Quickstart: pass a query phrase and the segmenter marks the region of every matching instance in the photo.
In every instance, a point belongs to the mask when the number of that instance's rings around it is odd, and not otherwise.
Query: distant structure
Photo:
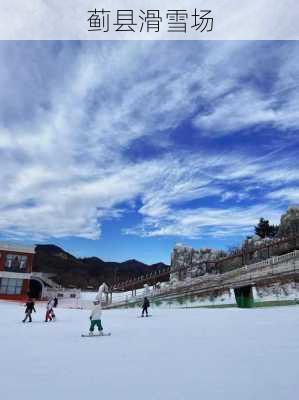
[[[95,300],[105,304],[109,304],[112,300],[111,295],[112,297],[112,292],[109,292],[109,288],[107,284],[104,281],[99,287],[98,291],[96,295]],[[104,301],[103,298],[103,293],[105,296]]]
[[[200,249],[195,249],[178,243],[174,248],[171,255],[170,281],[174,282],[179,281],[187,281],[208,274],[217,274],[226,272],[267,259],[273,256],[279,256],[299,248],[299,206],[289,206],[287,212],[281,216],[279,228],[277,235],[273,238],[260,238],[257,234],[247,239],[238,247],[231,251],[227,252],[221,250],[204,248]]]
[[[176,281],[187,280],[210,273],[216,273],[216,261],[222,257],[226,255],[224,251],[220,250],[216,250],[207,248],[203,248],[198,250],[192,248],[181,244],[177,244],[174,248],[171,255],[171,270],[170,281]]]
[[[249,237],[240,244],[227,252],[220,250],[204,248],[196,249],[180,244],[176,245],[171,254],[171,265],[169,269],[147,276],[143,276],[120,284],[116,289],[127,290],[132,290],[132,297],[126,300],[129,305],[138,304],[140,294],[136,296],[136,290],[149,285],[150,297],[155,304],[170,306],[169,304],[191,306],[229,305],[234,304],[240,307],[252,307],[256,303],[275,301],[299,302],[299,206],[290,206],[285,214],[281,216],[279,229],[275,237],[262,238],[257,235]],[[158,279],[169,272],[169,281],[158,285]]]
[[[1,242],[0,245],[0,299],[24,301],[29,296],[38,300],[45,300],[55,296],[66,299],[68,298],[75,299],[80,298],[80,289],[66,289],[55,283],[51,278],[55,276],[54,274],[33,271],[33,262],[35,254],[35,246],[21,245]]]
[[[7,299],[20,300],[25,298],[30,289],[30,282],[32,270],[33,259],[35,252],[35,246],[21,246],[12,244],[0,243],[0,299]]]

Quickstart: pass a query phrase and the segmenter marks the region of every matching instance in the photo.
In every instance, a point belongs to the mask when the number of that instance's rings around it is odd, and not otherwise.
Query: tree
[[[261,238],[272,238],[277,234],[279,227],[280,226],[274,225],[270,225],[268,220],[263,219],[265,218],[260,218],[259,222],[255,228],[255,234],[259,236]]]
[[[275,237],[278,232],[279,228],[279,225],[270,225],[270,229],[269,236],[271,238]]]

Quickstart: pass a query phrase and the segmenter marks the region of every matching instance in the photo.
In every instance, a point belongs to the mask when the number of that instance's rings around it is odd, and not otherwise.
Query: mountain
[[[79,288],[86,289],[91,287],[98,288],[99,284],[103,282],[110,284],[117,281],[123,281],[129,279],[167,267],[164,263],[159,263],[151,265],[145,264],[134,259],[129,260],[120,263],[116,262],[106,262],[97,257],[77,258],[56,245],[37,245],[33,266],[33,271],[40,272],[46,272],[56,274],[54,280],[63,286],[67,287],[74,286]],[[167,277],[160,280],[167,280]]]

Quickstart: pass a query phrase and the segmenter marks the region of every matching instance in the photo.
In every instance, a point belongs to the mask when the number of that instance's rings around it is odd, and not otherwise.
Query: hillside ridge
[[[167,267],[165,263],[157,263],[149,265],[132,258],[123,262],[105,261],[95,256],[80,258],[73,255],[67,252],[63,249],[55,245],[50,244],[42,245],[36,245],[36,252],[33,265],[33,271],[51,273],[55,274],[55,281],[65,287],[74,286],[82,289],[93,288],[97,288],[101,282],[105,282],[110,285],[117,281],[123,281]]]

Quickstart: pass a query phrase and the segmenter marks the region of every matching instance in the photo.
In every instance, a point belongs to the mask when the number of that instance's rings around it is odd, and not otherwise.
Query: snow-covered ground
[[[104,311],[103,318],[104,330],[113,332],[111,337],[81,338],[80,334],[89,328],[89,312],[84,310],[57,309],[58,320],[54,323],[43,323],[44,309],[39,305],[32,324],[22,324],[23,307],[17,304],[0,302],[0,386],[1,400],[46,400],[61,399],[80,400],[93,398],[111,400],[220,400],[257,400],[291,400],[299,398],[299,310],[298,306],[258,309],[152,309],[153,318],[137,318],[137,309]]]

